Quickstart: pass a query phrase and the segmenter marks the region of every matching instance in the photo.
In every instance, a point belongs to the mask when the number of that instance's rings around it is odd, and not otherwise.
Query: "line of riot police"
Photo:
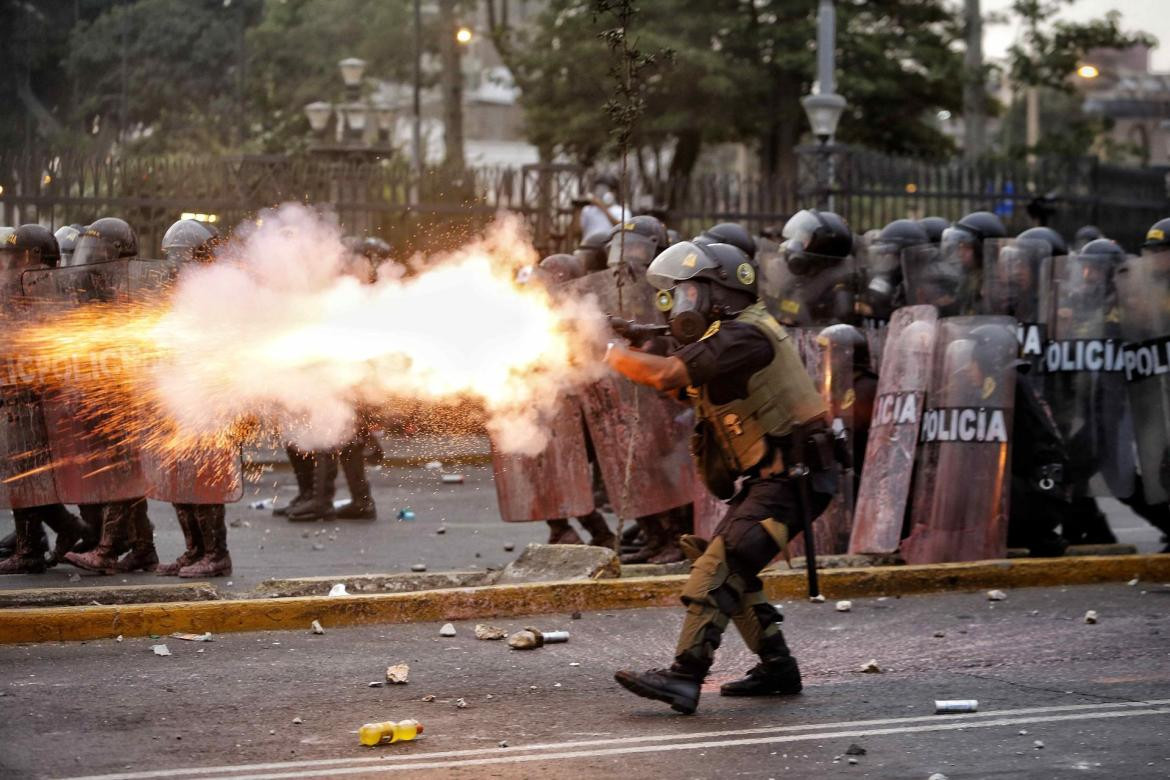
[[[753,238],[740,224],[716,224],[692,240],[706,252],[742,252],[758,271],[758,297],[792,337],[842,439],[850,442],[833,501],[812,528],[820,552],[896,555],[914,563],[1004,557],[1009,546],[1026,548],[1034,555],[1061,555],[1068,544],[1116,542],[1095,499],[1112,494],[1165,533],[1170,533],[1166,495],[1170,469],[1170,220],[1153,226],[1139,256],[1132,256],[1092,227],[1079,231],[1072,249],[1051,227],[1031,227],[1012,239],[996,214],[975,211],[950,224],[941,218],[900,219],[858,238],[837,214],[805,209],[765,237]],[[694,415],[684,404],[617,377],[608,377],[563,399],[551,446],[537,457],[495,455],[496,482],[504,520],[550,522],[550,542],[579,542],[567,518],[584,518],[595,544],[612,544],[602,511],[636,522],[623,538],[624,562],[674,562],[685,556],[677,540],[686,533],[710,534],[724,508],[707,480],[684,458]],[[706,324],[671,312],[672,299],[644,279],[648,264],[673,242],[662,222],[645,214],[586,238],[572,255],[551,255],[528,274],[566,296],[594,296],[615,323],[615,334],[651,354],[670,354]],[[804,542],[798,537],[788,549],[799,554]]]

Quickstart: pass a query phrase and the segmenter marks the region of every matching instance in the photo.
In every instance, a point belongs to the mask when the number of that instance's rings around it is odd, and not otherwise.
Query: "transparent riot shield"
[[[68,355],[55,362],[42,395],[42,405],[53,464],[54,477],[60,502],[71,504],[93,504],[126,500],[143,496],[147,492],[133,416],[108,389],[124,378],[118,372],[137,360],[137,355],[121,353],[114,349]],[[116,260],[97,264],[27,271],[21,276],[24,295],[36,306],[39,315],[49,317],[83,307],[122,304],[128,301],[129,271],[128,261]]]
[[[1017,335],[1021,348],[1021,357],[1032,365],[1034,371],[1030,372],[1030,379],[1039,391],[1039,377],[1052,303],[1052,263],[1051,248],[1047,242],[1004,238],[984,240],[983,292],[979,314],[1009,316],[1017,320]]]
[[[935,307],[920,305],[901,308],[895,312],[889,328],[886,347],[879,373],[877,394],[870,423],[869,436],[863,463],[854,465],[862,469],[848,552],[858,554],[890,554],[898,548],[911,487],[923,409],[930,384],[938,314]]]
[[[18,509],[58,503],[52,465],[53,461],[38,388],[39,384],[35,362],[27,361],[9,348],[0,355],[0,404],[4,408],[0,420],[0,509]],[[24,301],[20,283],[21,270],[17,268],[0,269],[0,315],[8,332],[31,321],[31,313]]]
[[[173,503],[222,504],[239,501],[244,493],[240,449],[229,445],[213,445],[185,448],[178,453],[163,451],[147,439],[140,443],[140,459],[147,486],[146,495],[150,498]],[[184,264],[174,260],[136,260],[127,262],[129,299],[140,302],[163,299],[169,294],[179,275]],[[143,430],[156,430],[159,424],[166,424],[158,416],[161,412],[148,407],[141,410]],[[144,370],[160,370],[159,366],[143,366]]]
[[[935,307],[942,317],[959,313],[959,296],[968,272],[955,256],[945,256],[936,245],[923,245],[904,249],[901,255],[905,301],[907,306],[929,305]]]
[[[502,452],[493,440],[492,455],[494,478],[501,516],[507,522],[539,521],[588,515],[595,507],[592,485],[592,468],[588,455],[581,404],[575,396],[560,397],[556,413],[547,419],[549,439],[546,449],[535,455]]]
[[[926,563],[1003,558],[1006,552],[1010,490],[1010,442],[1019,349],[1015,321],[1009,317],[973,316],[939,320],[930,388],[920,429],[918,458],[915,468],[910,535],[901,544],[902,553],[908,563]]]
[[[1124,357],[1114,269],[1095,255],[1074,255],[1053,258],[1053,311],[1042,361],[1043,392],[1064,439],[1070,459],[1066,482],[1075,486],[1087,485],[1092,495],[1112,495],[1124,499],[1132,494],[1136,469],[1134,431],[1124,373]]]
[[[1165,503],[1170,497],[1170,250],[1163,249],[1130,259],[1116,274],[1121,332],[1125,341],[1123,362],[1136,435],[1138,458],[1145,497],[1149,504]]]
[[[581,390],[579,394],[588,429],[610,502],[620,518],[633,519],[692,503],[695,488],[695,471],[688,445],[692,428],[687,413],[690,407],[618,376],[610,375]],[[605,313],[646,323],[661,323],[664,317],[654,304],[657,292],[644,279],[636,280],[627,274],[619,277],[611,269],[594,273],[570,283],[573,294],[581,297],[593,295]]]

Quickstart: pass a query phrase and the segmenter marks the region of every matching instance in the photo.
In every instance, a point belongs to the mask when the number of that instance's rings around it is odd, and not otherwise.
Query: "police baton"
[[[810,515],[811,500],[808,487],[809,469],[802,461],[793,465],[789,470],[789,476],[796,481],[799,508],[803,530],[808,588],[810,599],[816,598],[820,595],[816,569],[815,548],[812,526],[813,519]]]

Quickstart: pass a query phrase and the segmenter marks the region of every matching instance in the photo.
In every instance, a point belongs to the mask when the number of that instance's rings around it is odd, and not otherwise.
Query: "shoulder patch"
[[[714,335],[720,331],[721,320],[715,320],[709,327],[700,340],[706,339]]]

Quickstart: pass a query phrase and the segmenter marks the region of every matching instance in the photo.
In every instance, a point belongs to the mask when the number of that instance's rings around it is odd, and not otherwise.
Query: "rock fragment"
[[[447,637],[454,637],[456,634],[456,629],[452,623],[446,623],[441,627],[440,632],[440,636]]]
[[[862,673],[868,673],[873,674],[882,673],[882,670],[875,659],[871,659],[860,667],[859,671]]]
[[[409,664],[402,663],[389,666],[386,670],[385,676],[388,683],[393,684],[407,684],[410,670]]]
[[[987,599],[990,601],[1002,601],[1007,599],[1007,594],[1001,590],[995,589],[987,592]]]
[[[478,640],[500,640],[507,638],[507,630],[486,624],[477,624],[475,627],[475,635]]]
[[[848,600],[841,600],[836,602],[835,609],[839,612],[850,612],[852,608],[852,602]]]
[[[1089,609],[1085,614],[1083,619],[1086,624],[1096,624],[1098,621],[1098,613],[1094,610]]]
[[[312,634],[317,635],[322,635],[326,632],[318,620],[311,621],[310,630]]]

